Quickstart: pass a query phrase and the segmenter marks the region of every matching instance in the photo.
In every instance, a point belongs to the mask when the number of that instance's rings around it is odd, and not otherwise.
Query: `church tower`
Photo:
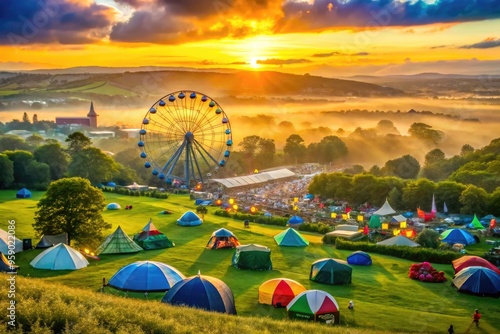
[[[96,128],[97,128],[97,118],[98,114],[96,113],[94,109],[93,102],[91,101],[90,109],[88,115],[87,113],[87,117],[89,117],[90,121],[90,126]]]

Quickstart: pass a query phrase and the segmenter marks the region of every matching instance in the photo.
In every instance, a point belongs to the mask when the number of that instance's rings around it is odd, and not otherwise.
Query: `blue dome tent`
[[[115,273],[109,281],[108,285],[120,290],[142,292],[164,292],[172,288],[173,285],[186,278],[183,274],[175,268],[163,263],[155,261],[138,261],[123,267]]]
[[[464,229],[454,228],[456,229],[451,229],[447,230],[442,233],[441,234],[442,242],[444,242],[450,244],[462,244],[466,246],[468,245],[475,244],[476,242],[472,234],[466,230]]]
[[[458,272],[453,279],[453,285],[457,288],[459,292],[464,292],[484,296],[500,297],[500,275],[491,269],[479,266],[470,266]]]
[[[24,188],[21,188],[16,194],[16,198],[31,198],[32,194],[28,189]]]
[[[201,219],[197,214],[192,211],[187,211],[178,219],[177,220],[177,224],[183,226],[197,226],[202,224],[202,220]]]
[[[362,251],[358,251],[351,253],[347,258],[347,262],[348,264],[357,265],[362,265],[367,266],[372,265],[372,260],[370,255]]]
[[[107,205],[107,210],[117,210],[121,209],[121,206],[117,203],[111,203]]]
[[[161,301],[169,304],[193,307],[216,312],[231,314],[236,314],[236,310],[234,302],[234,297],[230,288],[222,280],[208,276],[203,276],[198,273],[198,275],[187,278],[175,284],[165,295]]]
[[[298,225],[303,223],[305,221],[299,216],[292,216],[288,221],[287,223],[291,225]]]

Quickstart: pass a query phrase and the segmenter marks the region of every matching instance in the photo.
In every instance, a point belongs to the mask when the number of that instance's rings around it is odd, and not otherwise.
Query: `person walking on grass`
[[[479,323],[481,316],[481,315],[478,310],[479,309],[476,309],[473,315],[473,323],[475,323],[477,328],[478,326],[479,328]]]
[[[450,325],[450,327],[448,329],[449,334],[455,334],[453,325]]]

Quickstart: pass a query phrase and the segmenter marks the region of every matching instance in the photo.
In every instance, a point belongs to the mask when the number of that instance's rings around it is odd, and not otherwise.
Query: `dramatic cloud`
[[[391,26],[412,26],[439,23],[464,22],[498,18],[500,11],[499,1],[489,0],[437,0],[432,5],[422,1],[415,1],[383,0],[378,1],[366,0],[316,0],[314,1],[288,1],[283,6],[284,16],[277,26],[277,31],[286,32],[293,31],[316,30],[339,27],[373,28]]]
[[[116,10],[110,7],[84,1],[79,3],[69,0],[24,0],[22,1],[4,1],[0,10],[0,44],[9,44],[14,45],[40,43],[78,44],[95,42],[107,38],[110,29],[117,14]]]
[[[280,59],[270,58],[272,59],[257,60],[256,62],[257,64],[266,65],[278,65],[293,64],[308,63],[312,61],[305,59]]]
[[[470,49],[474,48],[481,49],[493,48],[498,47],[500,46],[500,38],[498,39],[492,38],[490,37],[480,42],[469,45],[465,45],[460,47],[461,48]]]

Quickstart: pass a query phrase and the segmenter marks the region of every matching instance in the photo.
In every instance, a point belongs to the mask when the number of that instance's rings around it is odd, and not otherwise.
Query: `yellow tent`
[[[305,287],[299,283],[293,280],[285,278],[275,278],[277,279],[272,279],[265,282],[259,287],[259,303],[263,304],[267,304],[279,307],[285,307],[295,296],[304,291],[306,291]]]

